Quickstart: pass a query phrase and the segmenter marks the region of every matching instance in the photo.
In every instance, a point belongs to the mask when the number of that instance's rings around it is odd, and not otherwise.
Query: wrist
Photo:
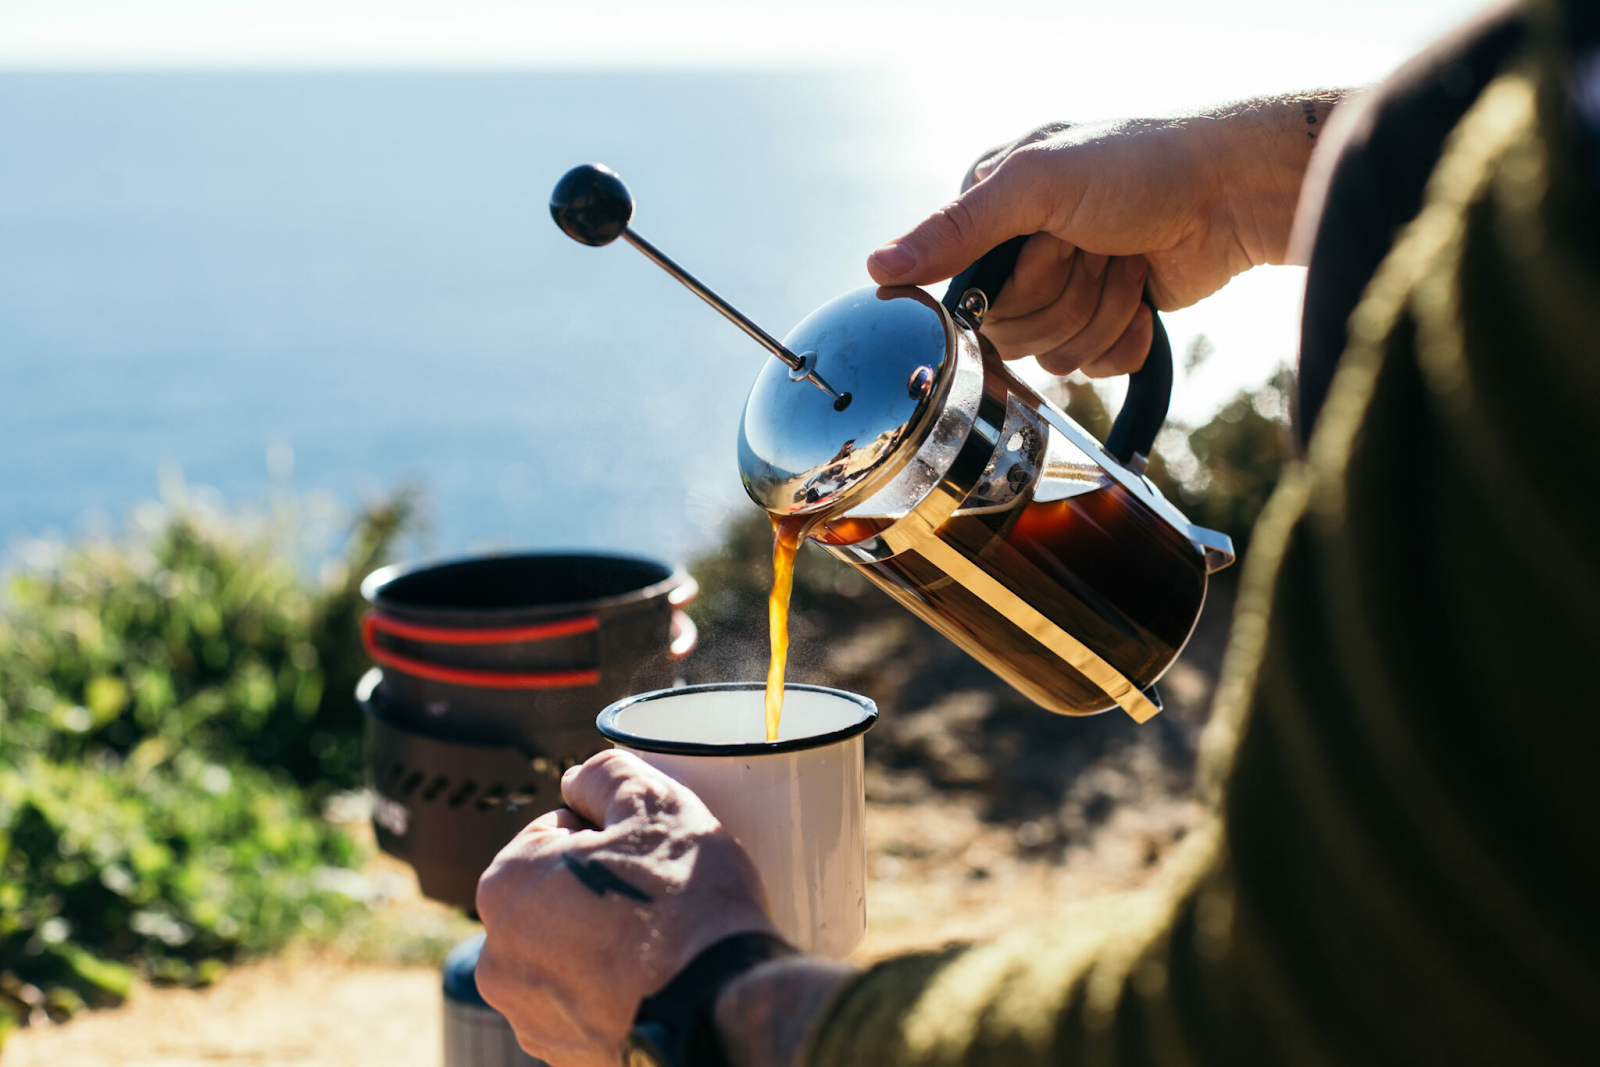
[[[838,990],[857,970],[847,964],[811,957],[791,957],[762,963],[729,982],[721,991],[712,1012],[730,1067],[797,1067],[813,1020]]]
[[[1225,142],[1212,156],[1218,165],[1215,177],[1238,244],[1252,266],[1288,263],[1289,240],[1304,178],[1314,150],[1329,116],[1348,90],[1313,90],[1302,93],[1254,100],[1219,109],[1210,116],[1222,120],[1213,128]]]
[[[698,952],[664,987],[641,1001],[624,1046],[624,1062],[630,1067],[724,1067],[729,1063],[717,1026],[715,1008],[723,990],[744,973],[769,961],[797,956],[797,950],[771,932],[749,931],[724,937]]]

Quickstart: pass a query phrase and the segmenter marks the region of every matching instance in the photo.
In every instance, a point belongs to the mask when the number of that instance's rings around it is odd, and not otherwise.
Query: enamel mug
[[[615,702],[598,715],[598,730],[616,746],[631,752],[693,790],[748,852],[762,878],[773,919],[782,935],[807,953],[843,959],[860,943],[866,931],[865,882],[863,736],[877,719],[876,705],[868,698],[841,690],[805,685],[787,685],[778,741],[765,742],[764,685],[756,681],[689,686],[646,693]]]

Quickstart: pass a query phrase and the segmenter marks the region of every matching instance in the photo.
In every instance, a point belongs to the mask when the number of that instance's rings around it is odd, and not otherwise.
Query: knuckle
[[[1085,376],[1098,379],[1116,376],[1126,372],[1124,365],[1126,360],[1125,346],[1113,346],[1093,357],[1082,368]]]
[[[677,809],[676,798],[668,791],[661,788],[658,783],[646,778],[631,777],[619,782],[613,793],[613,801],[640,815],[651,817],[673,814]]]
[[[1083,361],[1063,346],[1037,356],[1036,359],[1040,366],[1049,373],[1059,376],[1068,375],[1081,366]]]
[[[969,169],[963,183],[963,191],[991,175],[1015,155],[1028,150],[1031,146],[1047,141],[1069,128],[1071,124],[1062,122],[1050,122],[1035,127],[1013,140],[996,145],[981,154]]]
[[[1080,342],[1082,349],[1090,359],[1097,359],[1106,354],[1120,334],[1121,323],[1112,321],[1106,314],[1096,314],[1084,327],[1076,339]]]
[[[993,342],[993,346],[996,352],[1002,360],[1010,361],[1023,358],[1029,354],[1024,347],[997,342]]]
[[[1141,300],[1136,306],[1128,329],[1129,333],[1143,338],[1146,348],[1153,338],[1154,326],[1153,310]]]
[[[642,782],[634,778],[630,778],[620,781],[612,791],[612,801],[617,804],[632,808],[643,808],[648,802],[651,792]]]
[[[675,841],[681,839],[681,835],[674,835],[658,823],[640,819],[627,826],[625,839],[628,852],[635,856],[646,856],[663,853],[672,853],[680,850],[672,847]]]
[[[483,924],[487,927],[493,924],[498,918],[501,912],[501,906],[506,894],[503,886],[505,866],[498,857],[480,876],[475,892],[474,906]]]
[[[586,762],[585,766],[589,768],[611,771],[626,766],[631,762],[637,762],[637,757],[620,749],[611,748],[605,749],[591,757]]]
[[[1040,138],[1023,143],[1011,151],[1000,164],[1011,177],[1027,177],[1047,158],[1050,149],[1046,139]]]
[[[1051,121],[1038,126],[1029,132],[1022,140],[1023,145],[1031,144],[1047,140],[1071,128],[1071,123],[1060,121]]]
[[[1095,304],[1079,294],[1067,293],[1051,307],[1053,331],[1061,341],[1077,335],[1087,327],[1092,320]]]
[[[1097,285],[1081,271],[1076,273],[1064,291],[1060,302],[1064,315],[1070,315],[1080,328],[1086,326],[1092,319],[1101,299],[1101,294]]]
[[[644,764],[631,754],[615,749],[607,749],[589,758],[575,774],[572,783],[591,789],[615,789],[617,783],[627,781],[636,775]]]
[[[1153,322],[1150,311],[1141,304],[1132,324],[1124,336],[1124,346],[1126,354],[1121,361],[1123,365],[1122,373],[1131,373],[1139,369],[1148,357],[1153,338]]]
[[[1009,145],[1003,145],[991,149],[979,156],[970,166],[962,180],[961,191],[964,193],[991,174],[1003,159],[1005,154],[1009,149]]]
[[[530,1057],[542,1063],[551,1062],[556,1057],[553,1049],[538,1041],[534,1035],[524,1029],[513,1028],[513,1033],[520,1049]]]
[[[1100,378],[1131,374],[1141,367],[1147,355],[1148,341],[1131,332],[1120,339],[1116,345],[1102,357],[1094,362],[1092,366],[1084,368],[1085,374],[1091,377]]]
[[[507,984],[505,970],[501,965],[498,953],[493,948],[494,942],[486,939],[473,969],[473,977],[479,993],[492,1005],[498,1002],[503,1002]]]

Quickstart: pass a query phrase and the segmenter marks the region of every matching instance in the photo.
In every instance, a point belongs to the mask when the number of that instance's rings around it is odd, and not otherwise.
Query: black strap
[[[642,1001],[629,1042],[646,1046],[658,1062],[675,1067],[727,1067],[728,1060],[713,1018],[716,1000],[729,982],[768,960],[798,955],[798,950],[780,938],[767,933],[749,932],[724,937],[701,952],[658,992]]]

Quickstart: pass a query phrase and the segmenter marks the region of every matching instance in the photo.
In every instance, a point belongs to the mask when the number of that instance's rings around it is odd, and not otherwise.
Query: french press
[[[1026,236],[1001,244],[955,278],[941,301],[914,287],[862,288],[839,296],[807,316],[780,343],[629,228],[634,202],[619,176],[605,167],[586,164],[566,173],[552,193],[551,213],[562,230],[579,242],[600,247],[622,236],[771,352],[748,395],[740,426],[737,460],[747,494],[777,519],[809,523],[810,539],[852,566],[1036,703],[1060,714],[1087,716],[1117,706],[1142,723],[1161,709],[1153,686],[1187,643],[1203,605],[1209,574],[1235,561],[1229,536],[1193,525],[1144,475],[1146,460],[1168,409],[1172,374],[1170,345],[1157,315],[1152,346],[1103,445],[1011,371],[979,331],[988,308],[1010,274]]]

